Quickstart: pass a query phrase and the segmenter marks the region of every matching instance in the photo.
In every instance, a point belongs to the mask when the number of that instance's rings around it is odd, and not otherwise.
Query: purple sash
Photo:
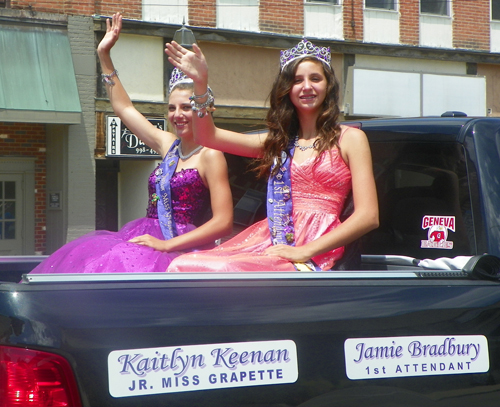
[[[282,244],[295,246],[294,226],[292,216],[293,211],[291,195],[291,173],[290,168],[294,150],[293,143],[289,148],[289,154],[285,150],[281,154],[281,165],[277,173],[273,176],[269,177],[267,189],[267,211],[269,228],[273,245]],[[277,160],[275,157],[275,162],[271,170],[273,170],[277,164]]]
[[[293,206],[291,196],[291,164],[295,150],[292,139],[288,149],[289,153],[284,150],[281,154],[281,165],[277,173],[273,176],[269,177],[267,189],[267,211],[269,228],[272,242],[273,245],[282,244],[295,246],[295,235],[293,217]],[[293,263],[297,271],[322,271],[312,260],[303,263]],[[277,164],[276,158],[271,173]]]
[[[176,169],[179,158],[177,151],[177,147],[181,140],[177,139],[172,144],[168,152],[156,172],[156,193],[159,198],[157,204],[158,217],[163,235],[166,241],[178,235],[172,211],[170,181]]]

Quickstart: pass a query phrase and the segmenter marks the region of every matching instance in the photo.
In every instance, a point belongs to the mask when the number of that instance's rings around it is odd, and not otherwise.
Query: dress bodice
[[[318,161],[313,157],[300,164],[292,162],[291,173],[293,216],[296,246],[301,246],[318,239],[333,230],[340,225],[339,216],[351,187],[351,172],[336,148],[323,153]],[[168,268],[169,272],[195,272],[276,271],[295,271],[292,263],[282,257],[267,255],[266,251],[272,244],[268,221],[265,219],[256,223],[213,250],[197,252],[195,256],[187,254],[175,259]],[[322,270],[329,270],[344,253],[344,247],[339,247],[311,258]]]
[[[184,169],[174,174],[170,182],[171,192],[171,197],[174,219],[177,224],[197,224],[201,217],[203,217],[209,197],[209,190],[204,184],[197,169]],[[158,219],[157,209],[156,182],[156,168],[151,174],[148,181],[148,190],[149,196],[147,212],[147,217]]]
[[[292,163],[291,175],[292,187],[293,207],[294,211],[316,212],[326,214],[332,214],[338,216],[341,212],[343,208],[344,202],[351,188],[351,174],[338,149],[323,152],[318,162],[314,156],[300,164]]]

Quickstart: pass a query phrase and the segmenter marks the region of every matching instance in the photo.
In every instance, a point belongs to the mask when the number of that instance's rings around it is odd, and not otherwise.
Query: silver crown
[[[172,92],[175,87],[176,86],[181,83],[193,83],[193,80],[190,78],[182,71],[176,67],[175,67],[172,72],[169,82],[169,94]]]
[[[312,57],[317,59],[324,63],[330,67],[331,59],[330,47],[324,47],[316,46],[306,39],[304,39],[295,46],[287,50],[282,50],[280,56],[280,66],[282,71],[285,66],[294,60],[306,57]]]

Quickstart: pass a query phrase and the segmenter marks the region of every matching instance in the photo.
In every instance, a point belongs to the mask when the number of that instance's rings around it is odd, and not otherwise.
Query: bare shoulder
[[[357,128],[341,125],[342,132],[342,136],[340,142],[340,148],[342,157],[348,166],[349,166],[353,159],[358,157],[364,159],[370,154],[370,149],[367,137],[365,133],[361,130]]]
[[[212,162],[212,163],[221,161],[225,162],[225,158],[224,153],[218,150],[206,147],[204,147],[201,152],[202,156],[201,159],[205,162],[209,163]]]
[[[344,145],[358,144],[360,142],[366,142],[367,138],[366,134],[360,129],[344,125],[341,125],[341,147]]]

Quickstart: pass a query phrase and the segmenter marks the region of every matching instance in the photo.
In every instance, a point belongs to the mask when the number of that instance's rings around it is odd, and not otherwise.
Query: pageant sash
[[[177,147],[181,140],[177,139],[172,144],[164,159],[156,171],[156,193],[158,198],[157,205],[158,217],[163,235],[166,241],[178,235],[173,216],[171,198],[171,194],[170,181],[176,169],[179,158],[177,151]]]
[[[281,164],[279,169],[276,174],[269,177],[267,191],[267,206],[268,222],[272,243],[274,245],[282,244],[295,246],[295,234],[293,218],[293,206],[291,196],[292,189],[291,184],[291,164],[295,149],[292,140],[287,151],[281,152]],[[294,266],[297,271],[322,271],[312,260],[303,263],[294,263]],[[271,173],[278,163],[276,158]]]
[[[294,226],[292,217],[293,209],[291,195],[291,163],[294,151],[293,143],[289,148],[289,154],[286,150],[281,153],[281,164],[276,174],[269,177],[267,189],[267,206],[268,222],[272,243],[273,245],[282,244],[295,246]],[[271,174],[278,163],[276,157],[273,167],[272,165]]]

